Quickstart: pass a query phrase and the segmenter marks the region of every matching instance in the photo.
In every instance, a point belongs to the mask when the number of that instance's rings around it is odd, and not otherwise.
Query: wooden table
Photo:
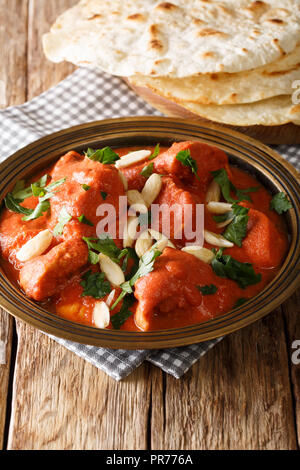
[[[0,340],[6,343],[6,362],[0,366],[0,447],[11,449],[297,449],[299,445],[300,425],[300,366],[292,363],[292,342],[300,339],[299,305],[300,297],[299,291],[276,311],[253,325],[229,336],[208,353],[179,381],[171,377],[147,362],[120,384],[34,329],[19,321],[15,321],[4,312],[0,312]],[[73,67],[67,64],[53,65],[42,54],[41,37],[59,13],[76,2],[71,0],[0,0],[0,40],[1,60],[0,79],[6,83],[5,106],[20,104],[32,98],[57,83],[72,71]]]

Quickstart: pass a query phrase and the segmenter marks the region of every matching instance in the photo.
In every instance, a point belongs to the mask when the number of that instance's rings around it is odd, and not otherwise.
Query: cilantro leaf
[[[242,245],[242,241],[245,237],[247,232],[247,226],[249,218],[248,213],[249,209],[245,207],[241,206],[237,204],[232,204],[232,210],[230,213],[233,218],[232,222],[228,225],[222,235],[228,240],[234,243],[241,248]]]
[[[98,263],[99,261],[99,254],[96,253],[91,250],[89,250],[88,253],[88,261],[92,264],[94,265]]]
[[[43,213],[50,209],[50,204],[49,199],[55,194],[51,191],[66,181],[65,177],[46,186],[48,175],[44,175],[37,181],[25,189],[25,181],[21,180],[17,182],[12,192],[7,194],[4,200],[7,209],[17,213],[25,214],[22,220],[26,221],[35,219],[43,215]],[[20,206],[20,202],[31,196],[35,196],[39,197],[39,201],[35,209],[28,209]]]
[[[118,257],[120,253],[120,250],[112,239],[106,234],[102,234],[100,238],[87,237],[83,237],[83,239],[87,244],[89,249],[92,250],[99,252],[97,253],[102,253],[110,257],[113,261],[118,262]]]
[[[105,200],[107,196],[107,193],[103,191],[101,191],[101,195],[103,200]]]
[[[133,292],[132,288],[137,280],[142,277],[153,271],[156,258],[162,254],[159,250],[151,249],[142,256],[139,262],[138,268],[131,278],[127,281],[121,284],[120,286],[122,290],[121,294],[119,296],[114,303],[111,308],[112,311],[118,303],[124,298],[126,294],[129,294]]]
[[[53,234],[55,237],[62,234],[63,232],[64,227],[72,218],[72,217],[67,211],[65,207],[63,207],[60,212],[58,219],[58,222],[55,227],[53,231]]]
[[[86,184],[83,184],[81,185],[84,190],[87,191],[90,189],[90,186]]]
[[[251,198],[246,194],[249,192],[253,192],[257,191],[260,187],[252,187],[244,189],[237,189],[231,182],[228,177],[227,171],[223,168],[218,170],[211,172],[213,176],[215,181],[219,184],[223,196],[226,201],[230,203],[235,203],[239,202],[243,200],[247,200],[251,202]],[[234,199],[231,195],[231,191],[233,191],[236,193],[237,199]]]
[[[33,211],[34,210],[30,209],[24,207],[19,204],[18,200],[13,197],[12,193],[8,193],[6,197],[4,199],[5,205],[7,209],[14,212],[23,214],[28,215],[30,215]]]
[[[156,145],[153,152],[148,158],[150,160],[151,160],[157,157],[159,153],[160,149],[160,145],[159,143],[157,144]]]
[[[254,270],[253,265],[249,263],[244,263],[240,262],[233,258],[229,255],[223,255],[223,252],[219,251],[216,255],[211,264],[212,268],[214,272],[217,276],[230,279],[236,282],[243,289],[250,285],[256,284],[261,281],[261,274],[256,274]]]
[[[97,299],[102,298],[106,295],[111,291],[111,286],[109,281],[105,277],[104,273],[97,273],[99,272],[93,273],[90,269],[81,277],[82,281],[81,280],[80,284],[83,288],[83,292],[81,296],[89,296],[93,297]]]
[[[84,214],[81,214],[78,218],[78,220],[79,222],[90,226],[94,226],[93,222],[92,222],[86,218]]]
[[[233,218],[233,213],[234,212],[230,211],[223,214],[213,216],[213,220],[217,223],[222,223],[228,220]]]
[[[43,176],[39,179],[39,180],[33,183],[29,186],[25,188],[25,180],[21,180],[17,182],[12,192],[13,197],[20,202],[24,201],[27,198],[32,196],[32,195],[36,196],[40,196],[41,188],[44,188],[47,182],[48,175],[47,174]],[[35,190],[38,188],[38,191]]]
[[[282,213],[287,211],[292,208],[292,204],[291,203],[283,192],[278,192],[272,199],[270,203],[270,208],[271,210],[275,210],[277,213],[281,215]]]
[[[176,158],[178,160],[185,166],[189,167],[194,175],[199,179],[198,175],[197,174],[197,169],[198,169],[196,161],[191,157],[190,150],[182,150],[177,153]]]
[[[131,307],[135,300],[133,296],[127,296],[123,301],[120,311],[111,316],[111,322],[114,329],[120,329],[120,328],[125,322],[133,313],[128,309]]]
[[[140,260],[138,269],[131,279],[130,283],[132,287],[138,279],[153,271],[156,258],[161,255],[161,251],[153,249],[151,249],[145,253]]]
[[[232,198],[230,194],[231,192],[232,187],[226,171],[224,168],[211,172],[213,176],[215,183],[216,181],[219,185],[223,196],[226,201],[232,203],[236,202],[236,200]]]
[[[237,199],[238,197],[238,202],[243,201],[241,200],[246,200],[250,202],[252,202],[251,198],[246,194],[250,192],[255,192],[260,188],[258,187],[248,187],[250,188],[242,189],[235,188]]]
[[[148,178],[150,177],[153,172],[154,167],[154,163],[153,162],[149,164],[142,169],[141,174],[143,177]]]
[[[218,288],[217,287],[216,285],[212,284],[208,285],[202,286],[196,286],[196,287],[202,294],[203,295],[211,295],[216,293]]]
[[[88,148],[86,152],[84,152],[85,156],[94,161],[97,161],[104,164],[114,164],[115,162],[116,161],[120,159],[119,155],[113,151],[110,147],[109,148],[108,146],[101,149],[95,150],[91,148]]]
[[[130,247],[124,248],[126,249],[121,250],[119,255],[118,258],[120,261],[123,257],[122,270],[124,272],[126,272],[128,265],[129,258],[133,259],[133,266],[130,273],[126,276],[129,278],[133,277],[132,276],[136,271],[138,267],[139,261],[139,259],[134,249]]]
[[[242,305],[250,299],[247,298],[239,298],[236,302],[233,308],[237,308]]]
[[[29,214],[22,217],[22,220],[27,221],[36,219],[43,215],[43,213],[48,211],[50,208],[50,203],[49,199],[53,196],[53,193],[48,193],[42,197],[39,198],[39,201],[37,205],[33,211]]]

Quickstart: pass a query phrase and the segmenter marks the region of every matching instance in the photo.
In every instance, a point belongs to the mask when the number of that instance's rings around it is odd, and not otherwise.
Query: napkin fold
[[[0,111],[0,162],[22,147],[45,135],[76,125],[102,119],[117,117],[153,115],[162,115],[134,94],[120,78],[109,75],[98,70],[79,68],[70,76],[51,89],[23,105],[11,107]],[[103,371],[116,380],[120,380],[135,370],[143,361],[147,360],[178,379],[202,356],[223,338],[183,347],[160,350],[116,350],[80,344],[48,335],[57,342]],[[289,146],[281,145],[276,149],[300,171],[300,146]]]

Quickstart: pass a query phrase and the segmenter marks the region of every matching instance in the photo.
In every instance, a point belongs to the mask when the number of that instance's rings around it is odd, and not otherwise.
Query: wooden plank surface
[[[17,324],[18,346],[14,374],[11,414],[7,422],[9,426],[8,449],[228,449],[295,449],[300,431],[300,389],[299,366],[291,363],[291,341],[300,338],[299,321],[299,294],[294,296],[273,314],[247,328],[228,337],[207,354],[180,380],[176,380],[146,363],[128,378],[119,383],[42,334],[21,322]],[[41,37],[59,13],[77,1],[71,0],[0,0],[0,14],[9,10],[18,12],[18,23],[12,13],[4,32],[0,29],[0,44],[6,47],[6,65],[0,72],[7,85],[6,105],[30,99],[58,82],[74,69],[70,64],[51,64],[42,56]],[[6,405],[5,397],[8,380],[8,365],[0,369],[0,444],[2,438]],[[11,341],[11,325],[4,337]],[[0,325],[7,324],[6,314]]]
[[[179,381],[167,376],[163,394],[158,394],[161,386],[158,380],[153,390],[152,407],[153,411],[152,424],[152,449],[293,449],[297,449],[292,398],[289,375],[283,320],[280,310],[260,321],[227,337],[205,356]],[[165,413],[158,413],[157,409],[163,409]]]
[[[290,377],[292,385],[292,391],[295,409],[295,423],[298,439],[298,447],[300,447],[300,366],[299,362],[300,356],[300,352],[297,352],[297,356],[296,358],[298,363],[293,362],[292,357],[296,350],[293,346],[297,341],[297,351],[300,351],[300,289],[282,305],[286,327],[287,339],[287,349],[290,362]]]
[[[7,15],[8,8],[8,4],[7,0],[0,0],[0,16],[1,20],[0,31],[1,60],[0,75],[0,107],[6,107],[10,105],[15,105],[23,103],[26,99],[27,65],[26,55],[27,45],[27,0],[11,0],[9,4],[9,8],[18,13],[18,21],[15,21],[14,15]],[[0,309],[0,449],[2,449],[4,440],[4,432],[7,408],[7,397],[9,380],[12,339],[13,320],[7,313]]]

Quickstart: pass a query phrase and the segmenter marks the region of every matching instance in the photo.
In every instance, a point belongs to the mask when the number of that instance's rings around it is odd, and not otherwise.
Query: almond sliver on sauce
[[[206,263],[210,264],[214,257],[214,253],[210,250],[201,246],[191,245],[192,246],[187,246],[182,248],[181,250],[190,254],[196,257],[202,261]]]
[[[147,180],[141,193],[142,196],[147,206],[148,207],[149,207],[159,194],[162,186],[161,176],[156,173],[153,173]]]
[[[25,243],[17,253],[16,257],[19,261],[24,262],[28,261],[44,253],[48,249],[51,244],[53,237],[52,233],[47,229],[40,232],[34,237]]]
[[[105,275],[109,282],[113,283],[112,284],[117,286],[125,282],[125,277],[123,272],[119,265],[113,261],[106,255],[100,252],[99,257],[99,261],[101,270]]]
[[[117,160],[115,164],[116,168],[121,169],[119,168],[124,168],[139,162],[151,155],[151,151],[149,150],[137,150],[139,151],[134,151],[127,154],[122,157],[118,160]]]
[[[206,242],[212,245],[219,247],[227,247],[229,248],[234,246],[234,244],[226,239],[222,236],[218,234],[211,232],[207,230],[204,230],[204,238]]]
[[[94,325],[98,328],[102,329],[106,328],[109,324],[110,320],[110,311],[108,305],[103,301],[97,301],[95,304],[93,311],[93,317]]]

